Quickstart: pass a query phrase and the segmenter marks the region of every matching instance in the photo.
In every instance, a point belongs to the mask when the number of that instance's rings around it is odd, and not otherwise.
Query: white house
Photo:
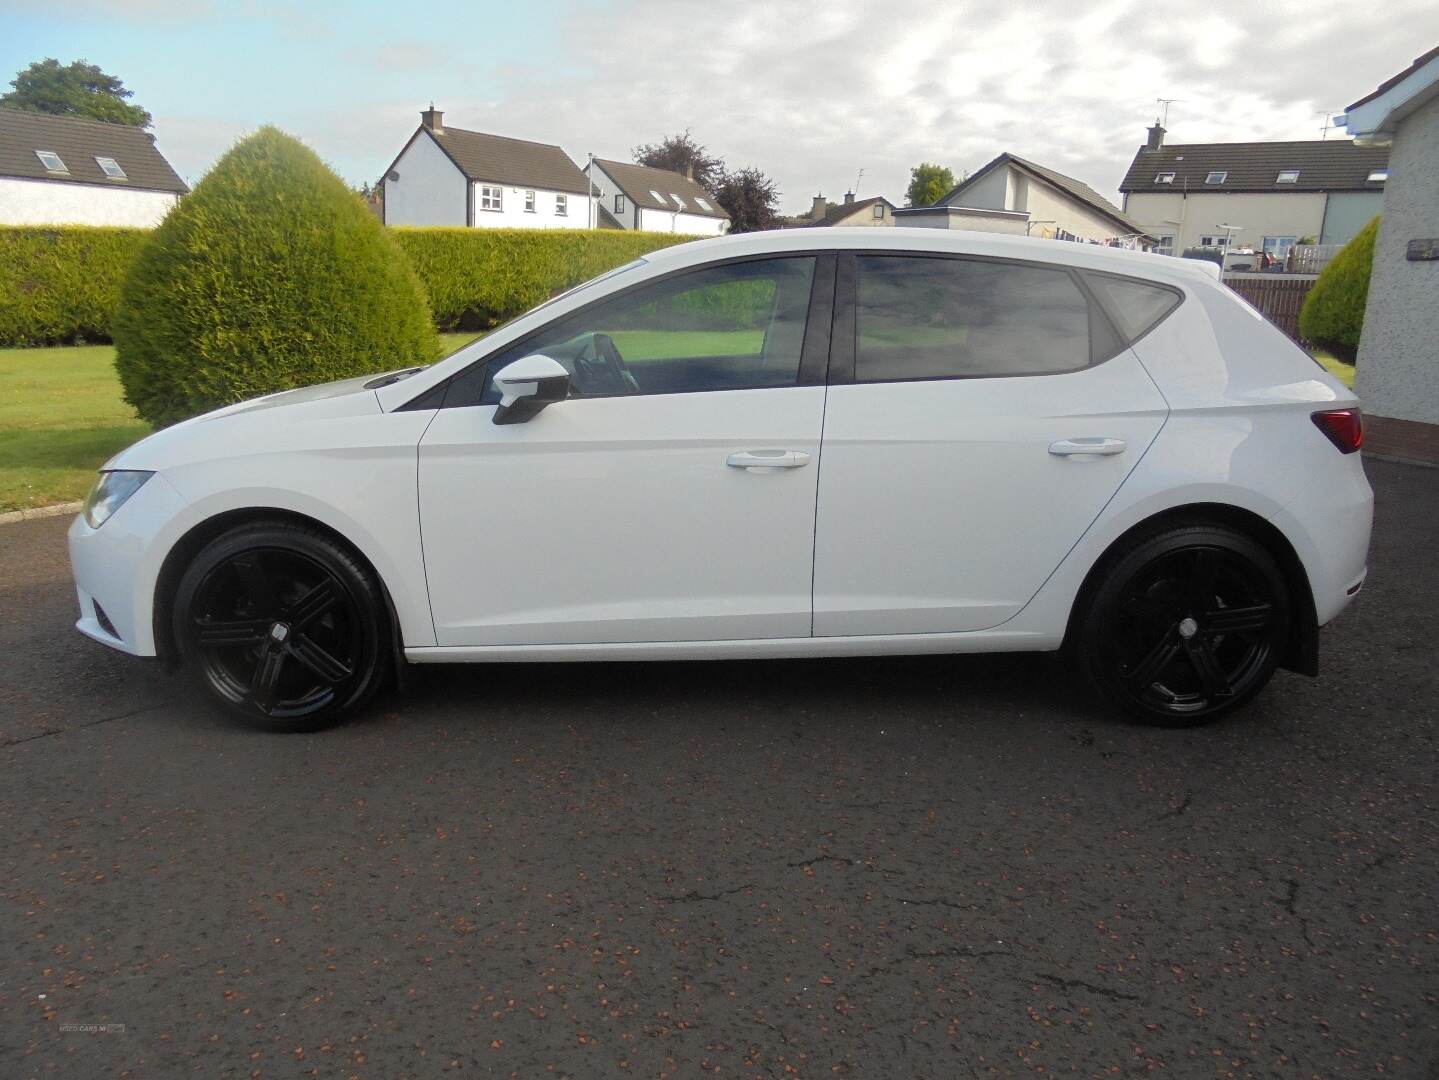
[[[895,225],[894,212],[897,207],[882,195],[859,200],[852,191],[846,191],[842,203],[831,205],[822,193],[813,196],[811,210],[807,215],[790,220],[785,226],[790,228],[809,227],[890,227]]]
[[[593,212],[587,179],[559,146],[444,126],[442,113],[432,107],[421,112],[421,123],[387,171],[383,180],[384,222],[389,225],[443,225],[480,227],[585,229],[593,227]]]
[[[951,190],[935,206],[895,210],[896,225],[1022,233],[1030,236],[1097,243],[1129,248],[1149,249],[1154,239],[1140,226],[1084,182],[1013,154],[1003,152]]]
[[[670,232],[693,235],[720,235],[728,230],[730,217],[714,200],[713,196],[690,177],[668,170],[597,158],[584,168],[597,190],[603,226],[641,231]]]
[[[0,108],[0,225],[84,225],[154,227],[188,189],[156,147],[153,135],[138,127]]]
[[[1177,255],[1190,248],[1253,247],[1281,259],[1295,242],[1306,237],[1323,244],[1344,244],[1380,211],[1388,168],[1388,150],[1361,146],[1345,139],[1211,144],[1164,144],[1165,129],[1156,122],[1120,185],[1126,213],[1159,239],[1159,250]]]
[[[1375,247],[1366,310],[1358,349],[1357,388],[1365,404],[1366,450],[1439,464],[1439,302],[1439,137],[1439,49],[1438,45],[1353,104],[1335,121],[1366,145],[1385,150],[1391,175],[1383,197],[1382,218]]]

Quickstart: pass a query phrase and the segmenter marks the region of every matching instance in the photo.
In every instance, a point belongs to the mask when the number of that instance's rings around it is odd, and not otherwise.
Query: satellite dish
[[[398,171],[391,170],[388,175],[387,179],[391,181],[397,181],[400,179],[400,175]]]

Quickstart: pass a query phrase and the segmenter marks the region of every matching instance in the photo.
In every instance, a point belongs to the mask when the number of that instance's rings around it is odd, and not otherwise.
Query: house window
[[[1262,242],[1262,249],[1276,259],[1285,259],[1291,247],[1295,244],[1297,237],[1293,236],[1265,236]]]
[[[614,210],[615,214],[622,214],[625,210],[625,198],[623,194],[617,193],[614,197]]]
[[[96,156],[94,159],[99,166],[108,178],[124,180],[128,178],[124,171],[113,158],[109,157]]]
[[[875,219],[882,219],[885,215],[885,208],[883,203],[876,203],[873,208],[872,214]]]
[[[1297,169],[1285,169],[1278,172],[1275,182],[1279,184],[1296,184],[1301,171]]]
[[[1389,174],[1388,168],[1380,168],[1371,171],[1367,177],[1367,182],[1382,182],[1387,181]]]
[[[527,213],[536,213],[536,192],[533,190],[525,190],[525,204],[524,208]]]
[[[1213,235],[1202,235],[1200,238],[1200,247],[1205,248],[1224,248],[1227,243],[1227,236],[1224,234],[1215,234]]]
[[[1175,172],[1161,172],[1156,175],[1154,181],[1157,184],[1173,184],[1175,177]]]
[[[1169,235],[1161,234],[1156,237],[1157,242],[1154,250],[1159,253],[1172,255],[1174,247],[1174,235]]]
[[[1227,171],[1211,171],[1206,174],[1205,184],[1210,185],[1219,185],[1224,183],[1227,177]]]
[[[696,202],[703,211],[708,212],[712,212],[712,207],[704,198],[696,197]]]
[[[35,153],[47,171],[55,173],[68,174],[69,170],[59,156],[51,151],[38,149]]]
[[[567,201],[567,195],[561,194],[557,194],[556,199],[555,212],[556,216],[568,216]]]
[[[502,188],[494,185],[480,185],[479,209],[486,211],[502,212]]]

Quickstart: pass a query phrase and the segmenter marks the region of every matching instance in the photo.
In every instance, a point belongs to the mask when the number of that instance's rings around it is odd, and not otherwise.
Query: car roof
[[[1063,265],[1166,281],[1212,279],[1215,275],[1207,262],[1078,242],[968,231],[895,226],[883,228],[859,227],[818,230],[774,230],[707,238],[645,254],[644,261],[667,270],[733,257],[829,250],[932,252],[938,254],[964,254]]]

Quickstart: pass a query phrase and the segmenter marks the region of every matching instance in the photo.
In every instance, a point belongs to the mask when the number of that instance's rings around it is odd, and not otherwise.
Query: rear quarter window
[[[1177,307],[1181,298],[1175,289],[1135,279],[1118,277],[1100,273],[1085,272],[1086,281],[1098,296],[1126,341],[1131,344],[1157,325]]]

